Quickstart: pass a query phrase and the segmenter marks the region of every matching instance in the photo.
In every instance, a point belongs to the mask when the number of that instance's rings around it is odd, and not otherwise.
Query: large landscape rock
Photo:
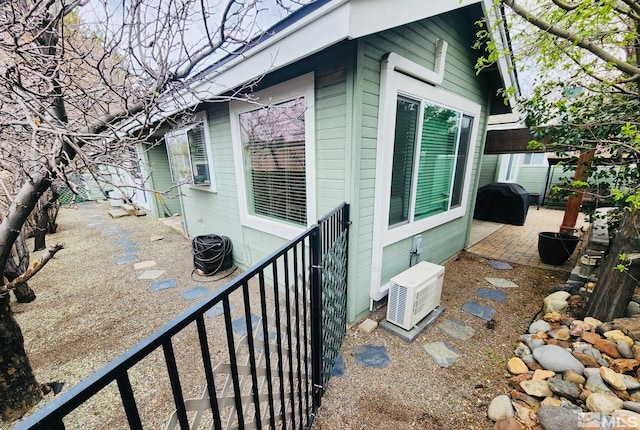
[[[515,412],[511,402],[511,398],[507,395],[499,395],[493,399],[490,403],[488,408],[487,413],[488,418],[495,422],[496,421],[509,417],[513,417],[515,414]]]
[[[541,406],[537,413],[538,419],[540,424],[544,430],[579,430],[579,415],[571,410],[558,406]]]
[[[571,370],[577,373],[582,374],[584,370],[584,365],[567,350],[555,345],[545,345],[535,348],[532,353],[534,357],[543,368],[559,373],[567,370]]]
[[[619,409],[622,409],[623,405],[623,401],[616,396],[615,395],[599,393],[593,393],[589,395],[586,401],[586,405],[589,410],[593,412],[598,412],[608,414],[610,414]]]
[[[555,378],[550,378],[552,379],[548,379],[548,383],[549,387],[553,393],[573,401],[577,400],[579,397],[581,392],[578,386],[571,382]]]
[[[565,291],[558,291],[549,295],[543,300],[544,312],[545,313],[557,312],[561,314],[565,313],[568,307],[567,299],[572,295]]]

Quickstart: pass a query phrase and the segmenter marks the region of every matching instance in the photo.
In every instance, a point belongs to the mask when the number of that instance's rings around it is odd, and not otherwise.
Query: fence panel
[[[311,425],[345,332],[348,211],[348,205],[344,204],[297,238],[227,284],[118,358],[16,425],[15,429],[53,429],[80,428],[76,416],[83,415],[83,426],[94,428],[122,428],[125,422],[133,429],[149,428],[186,429],[214,428],[218,429],[307,428]],[[116,397],[122,404],[122,413],[107,417],[99,415],[100,403]]]

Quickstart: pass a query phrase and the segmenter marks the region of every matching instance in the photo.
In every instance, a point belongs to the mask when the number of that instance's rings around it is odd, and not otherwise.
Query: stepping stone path
[[[224,314],[224,310],[223,305],[222,303],[217,303],[217,304],[207,311],[205,313],[208,317],[213,318],[217,317]],[[230,311],[233,311],[235,307],[234,306],[233,304],[230,304]]]
[[[505,292],[500,290],[492,289],[482,287],[477,290],[476,295],[481,298],[490,300],[498,302],[504,302],[507,296]]]
[[[164,279],[166,280],[157,281],[151,284],[151,291],[158,291],[166,289],[175,288],[177,285],[177,281],[174,279]]]
[[[488,277],[484,279],[494,286],[498,288],[519,288],[519,286],[511,281],[508,280],[503,278],[498,278]]]
[[[468,301],[463,305],[462,309],[467,312],[473,315],[488,321],[492,319],[494,314],[498,311],[495,309],[485,305],[483,305],[474,301]]]
[[[492,267],[499,270],[511,270],[514,268],[508,263],[496,260],[490,260],[489,259],[488,264]]]
[[[115,264],[122,265],[135,262],[138,261],[138,257],[134,255],[129,255],[131,256],[127,256],[117,259]]]
[[[331,375],[335,377],[339,377],[344,375],[344,361],[343,357],[341,353],[339,353],[336,358],[331,372]]]
[[[140,280],[146,279],[151,280],[159,278],[166,271],[162,270],[147,270],[138,276],[138,279],[142,279]]]
[[[191,301],[205,296],[210,293],[209,292],[209,291],[206,287],[202,286],[197,286],[181,293],[180,292],[180,296],[189,301]]]
[[[507,297],[507,293],[501,289],[514,288],[518,288],[518,285],[504,278],[499,278],[489,277],[484,279],[496,288],[488,288],[482,287],[477,290],[476,296],[481,299],[497,302],[504,302]],[[429,353],[437,364],[441,367],[448,367],[459,357],[461,353],[445,341],[424,344],[424,349]],[[474,329],[460,321],[453,319],[447,319],[438,324],[438,328],[451,337],[458,340],[466,341],[472,338],[475,333]],[[482,319],[487,321],[491,321],[497,310],[489,306],[473,301],[468,301],[463,305],[462,310]],[[511,270],[514,268],[510,264],[496,260],[489,260],[488,264],[495,269],[500,270]]]
[[[388,366],[389,362],[389,358],[385,346],[364,345],[354,346],[355,358],[356,364],[368,367],[383,368]]]
[[[473,328],[467,325],[460,321],[453,319],[447,319],[438,324],[438,328],[443,331],[450,336],[456,339],[465,341],[469,339],[474,335],[475,331]]]
[[[462,354],[452,346],[446,342],[440,341],[438,342],[428,343],[424,345],[424,349],[431,355],[437,364],[441,367],[447,367],[453,364],[457,358]]]
[[[244,336],[248,334],[246,323],[246,318],[243,316],[232,320],[232,329],[241,335]],[[261,319],[260,317],[254,314],[250,314],[252,330],[256,329]]]
[[[137,278],[151,280],[157,279],[164,274],[165,270],[145,270],[158,265],[154,260],[137,262],[139,250],[137,242],[131,237],[135,233],[131,231],[119,232],[117,228],[112,227],[102,222],[95,222],[87,225],[101,230],[104,235],[118,235],[112,240],[122,251],[123,256],[115,260],[118,265],[134,263],[134,270],[144,270]],[[368,345],[354,346],[355,361],[357,365],[368,367],[383,368],[388,366],[390,359],[384,346]],[[424,349],[433,359],[437,365],[444,368],[452,365],[462,353],[446,341],[438,341],[424,344]],[[436,326],[446,335],[456,340],[467,341],[475,335],[475,330],[461,321],[454,319],[445,319]],[[490,321],[497,311],[493,308],[474,301],[468,301],[461,309],[484,320]],[[478,298],[498,302],[505,302],[507,294],[503,291],[493,288],[482,288],[478,289],[476,294]],[[196,300],[206,296],[210,293],[209,289],[203,286],[196,286],[178,294],[184,299],[188,301]],[[156,292],[177,287],[177,279],[165,279],[156,281],[151,284],[151,291]],[[518,288],[517,284],[502,278],[484,278],[494,287],[503,289],[510,288]],[[246,316],[232,320],[232,329],[241,336],[247,335]],[[332,370],[332,376],[343,376],[345,371],[343,354],[337,354]],[[218,303],[204,313],[211,319],[224,315],[224,308],[222,303]],[[513,270],[512,266],[508,263],[489,259],[488,264],[496,270]],[[258,329],[261,319],[258,315],[250,314],[252,330]],[[96,221],[104,220],[104,216],[94,215],[89,218]],[[150,242],[162,240],[163,236],[154,236],[148,239]],[[275,338],[277,333],[271,332],[268,337]],[[234,311],[234,305],[229,303],[230,311]],[[262,333],[258,333],[258,337],[262,340]]]

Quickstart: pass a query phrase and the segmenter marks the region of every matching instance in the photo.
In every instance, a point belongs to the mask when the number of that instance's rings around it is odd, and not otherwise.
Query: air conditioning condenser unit
[[[444,277],[445,268],[439,265],[423,261],[391,278],[387,306],[387,321],[396,325],[406,330],[410,330],[439,305]]]

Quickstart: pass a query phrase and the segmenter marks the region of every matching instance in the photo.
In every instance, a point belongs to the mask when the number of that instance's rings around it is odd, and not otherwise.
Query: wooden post
[[[560,232],[573,233],[584,195],[584,190],[577,190],[575,196],[569,196],[562,223],[560,227]],[[586,169],[590,166],[596,150],[591,150],[586,152],[582,152],[579,156],[574,177],[574,181],[583,181]]]

